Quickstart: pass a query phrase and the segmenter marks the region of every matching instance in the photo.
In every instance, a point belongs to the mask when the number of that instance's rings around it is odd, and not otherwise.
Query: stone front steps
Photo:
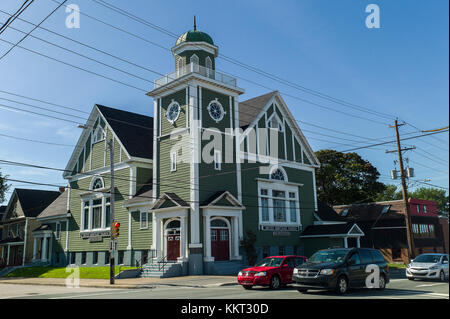
[[[150,263],[143,265],[142,271],[140,277],[145,278],[152,278],[150,277],[157,278],[164,278],[180,276],[182,275],[182,267],[181,263],[175,262],[168,262],[164,267],[164,272],[163,269],[159,269],[160,265],[157,263]]]

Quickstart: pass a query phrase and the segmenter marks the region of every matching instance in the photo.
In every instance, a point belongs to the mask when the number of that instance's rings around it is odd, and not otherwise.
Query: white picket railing
[[[154,81],[154,87],[157,88],[167,84],[183,76],[191,73],[195,73],[217,81],[221,82],[230,86],[236,87],[237,83],[236,78],[227,75],[209,68],[204,67],[197,64],[191,63],[184,66],[184,67],[166,75]]]

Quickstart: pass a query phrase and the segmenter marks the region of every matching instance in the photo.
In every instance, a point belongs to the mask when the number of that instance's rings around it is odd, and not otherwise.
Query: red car
[[[300,265],[307,261],[307,258],[303,256],[287,255],[289,256],[273,256],[265,258],[252,267],[244,269],[238,273],[237,282],[246,289],[250,289],[254,286],[268,286],[272,289],[276,289],[283,285],[291,283],[293,271],[295,267]]]

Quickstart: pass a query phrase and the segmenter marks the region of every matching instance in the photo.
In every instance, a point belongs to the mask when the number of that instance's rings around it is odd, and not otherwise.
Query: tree
[[[333,150],[321,150],[315,153],[321,163],[320,167],[316,173],[316,182],[318,199],[330,205],[343,204],[349,204],[359,202],[366,202],[374,201],[378,193],[384,191],[385,185],[377,180],[380,174],[376,168],[369,162],[363,159],[357,153],[344,153]]]
[[[398,189],[396,185],[388,184],[389,185],[385,185],[385,188],[382,192],[378,193],[376,197],[375,196],[375,201],[385,201],[400,200],[403,198],[402,191]]]
[[[6,182],[7,175],[3,177],[1,171],[0,172],[0,203],[4,202],[6,198],[6,192],[9,190],[10,186]]]
[[[444,189],[440,189],[431,187],[427,188],[428,187],[421,187],[412,192],[408,192],[408,197],[413,198],[425,200],[435,201],[437,205],[437,209],[439,214],[443,215],[448,216],[449,212],[449,197]]]

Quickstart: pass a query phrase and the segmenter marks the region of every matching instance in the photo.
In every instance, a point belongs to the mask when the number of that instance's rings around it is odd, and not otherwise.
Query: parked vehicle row
[[[250,289],[256,286],[266,286],[272,289],[276,289],[291,283],[300,293],[305,293],[309,290],[331,290],[344,295],[350,288],[372,288],[380,290],[385,289],[390,280],[389,267],[381,252],[375,249],[365,248],[337,248],[321,250],[312,255],[309,259],[303,256],[272,256],[263,259],[254,266],[240,271],[237,278],[238,283],[246,289]],[[445,254],[422,254],[408,264],[406,270],[406,277],[412,281],[416,278],[425,279],[438,279],[444,282],[449,276],[449,256]]]

